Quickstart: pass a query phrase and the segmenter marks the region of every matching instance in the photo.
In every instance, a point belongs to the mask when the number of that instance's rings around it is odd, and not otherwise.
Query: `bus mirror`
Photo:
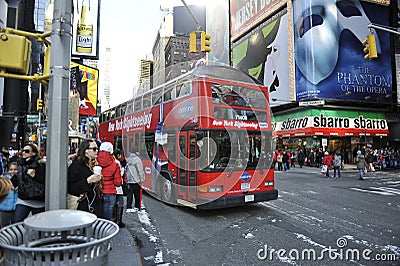
[[[199,141],[197,140],[202,140],[204,137],[204,132],[202,131],[196,131],[196,140]]]

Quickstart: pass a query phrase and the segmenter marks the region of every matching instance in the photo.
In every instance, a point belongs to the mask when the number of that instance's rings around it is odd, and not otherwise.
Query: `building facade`
[[[394,129],[398,123],[393,120],[393,114],[399,114],[398,92],[395,74],[393,38],[387,31],[371,29],[367,26],[372,23],[389,27],[393,26],[393,7],[398,5],[396,1],[341,1],[338,5],[335,0],[323,1],[280,0],[264,2],[257,6],[258,2],[230,0],[230,6],[232,49],[232,64],[257,79],[269,88],[269,95],[274,117],[275,134],[278,148],[298,149],[303,148],[327,150],[331,152],[337,150],[372,149],[400,145]],[[363,41],[372,32],[377,40],[378,58],[371,60],[364,60]]]

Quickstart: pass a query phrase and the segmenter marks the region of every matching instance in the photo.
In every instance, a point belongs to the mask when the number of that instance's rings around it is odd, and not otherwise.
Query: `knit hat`
[[[359,149],[357,152],[357,155],[361,155],[361,151]]]
[[[328,155],[329,155],[329,151],[328,153],[327,151],[323,154]]]
[[[100,146],[100,151],[105,151],[111,153],[109,154],[113,154],[113,145],[109,142],[103,142]]]

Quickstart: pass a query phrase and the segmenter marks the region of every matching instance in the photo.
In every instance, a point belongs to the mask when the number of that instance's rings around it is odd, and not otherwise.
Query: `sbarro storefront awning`
[[[309,109],[289,114],[274,116],[274,136],[279,138],[309,136],[364,136],[388,136],[389,134],[388,124],[384,114],[375,112],[361,112],[355,111],[333,110]]]

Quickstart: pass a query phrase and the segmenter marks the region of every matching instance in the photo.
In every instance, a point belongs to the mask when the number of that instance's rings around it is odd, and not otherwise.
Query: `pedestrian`
[[[18,159],[18,197],[16,205],[14,222],[16,223],[21,222],[31,214],[33,215],[45,211],[45,164],[43,160],[41,160],[40,152],[36,144],[26,144],[22,150],[22,157]]]
[[[282,151],[278,151],[277,158],[278,167],[278,171],[282,171],[283,169],[283,156]]]
[[[291,163],[290,166],[294,168],[295,168],[295,163],[297,159],[298,156],[296,151],[294,149],[293,152],[291,154],[291,161],[290,159]]]
[[[102,217],[103,213],[102,208],[102,195],[98,185],[96,184],[101,184],[101,179],[102,177],[100,173],[94,173],[93,168],[95,165],[95,159],[97,158],[98,146],[94,140],[83,140],[79,146],[77,154],[68,168],[68,193],[76,197],[78,202],[77,209],[93,213],[99,217]]]
[[[375,155],[374,157],[373,152],[374,151],[370,150],[365,159],[368,166],[368,170],[373,171],[371,172],[375,172],[374,164],[375,160]]]
[[[283,166],[283,170],[286,171],[290,169],[288,169],[289,163],[289,153],[288,155],[287,151],[283,151],[283,156],[282,154],[283,158],[282,160]]]
[[[357,151],[356,164],[357,168],[359,171],[359,179],[362,180],[364,179],[364,177],[363,175],[365,170],[367,166],[367,164],[364,156],[360,150]]]
[[[302,168],[304,164],[305,160],[305,158],[306,158],[304,153],[302,149],[300,149],[297,156],[299,166],[301,167],[299,168]]]
[[[341,177],[341,172],[340,172],[342,165],[342,159],[341,155],[339,151],[336,151],[335,156],[334,154],[333,164],[334,174],[334,178],[336,178],[336,172],[337,170],[339,180]]]
[[[116,160],[113,154],[113,145],[109,142],[103,142],[100,146],[100,150],[97,159],[98,165],[102,167],[103,182],[103,218],[112,221],[113,211],[115,206],[116,200],[116,194],[117,192],[116,187],[122,186],[122,180],[121,175],[120,164],[116,162]]]
[[[0,203],[1,203],[6,199],[9,194],[11,190],[13,185],[12,184],[11,180],[10,180],[4,176],[0,176]]]
[[[18,166],[16,162],[13,162],[8,165],[8,172],[4,177],[11,181],[12,186],[10,191],[8,195],[2,203],[0,203],[0,222],[1,222],[0,226],[3,227],[11,224],[14,223],[14,220],[16,204],[18,197],[17,187],[18,185],[18,175],[17,177],[18,171]]]
[[[117,192],[116,197],[116,203],[114,208],[113,217],[114,222],[118,224],[119,227],[125,227],[125,225],[122,220],[123,215],[124,203],[124,192],[125,194],[123,187],[127,188],[126,167],[126,161],[123,155],[123,154],[122,150],[116,149],[114,152],[114,157],[116,158],[116,162],[119,164],[121,173],[122,181],[123,182],[122,186],[116,187]]]
[[[126,212],[129,213],[137,211],[141,209],[141,201],[142,191],[141,184],[145,179],[145,174],[144,176],[142,161],[136,153],[131,153],[127,159],[126,157],[127,163],[127,177],[128,183],[127,204],[127,208]],[[134,209],[132,205],[133,202],[134,197]]]
[[[325,169],[326,167],[326,177],[330,177],[329,170],[332,170],[332,158],[327,150],[324,154],[324,156],[322,160],[322,164]]]

